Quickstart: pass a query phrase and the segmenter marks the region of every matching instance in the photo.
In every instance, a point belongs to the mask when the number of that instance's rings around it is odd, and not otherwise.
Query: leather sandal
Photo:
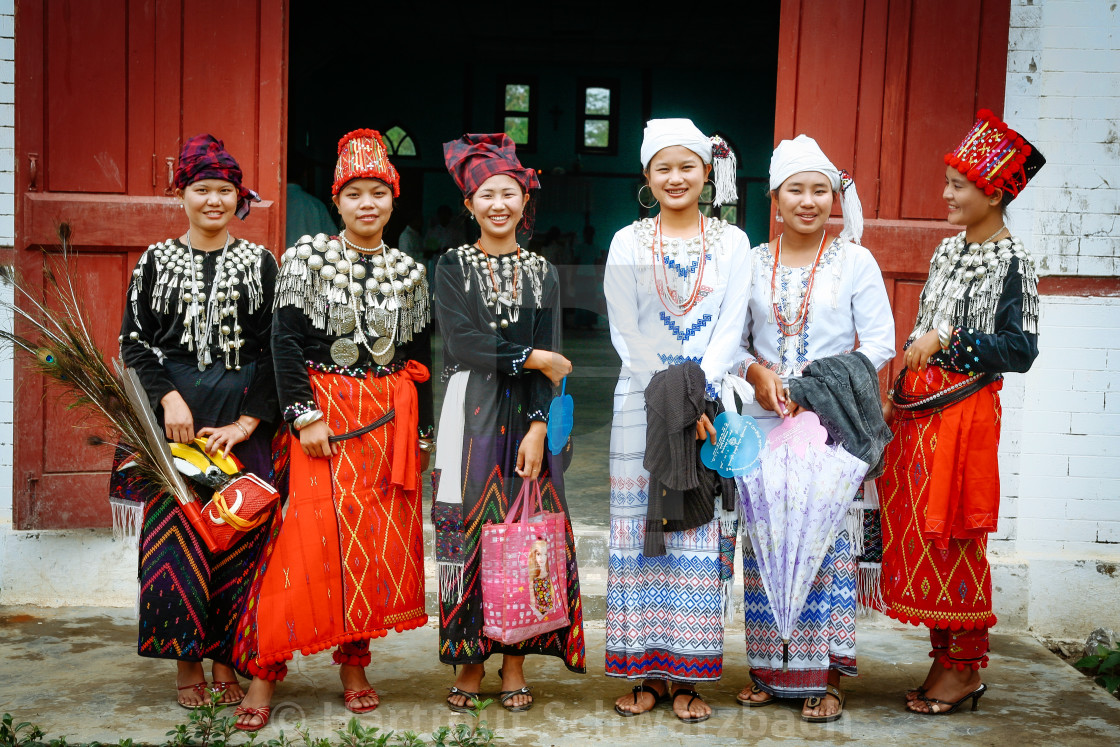
[[[694,690],[689,688],[680,688],[672,692],[671,697],[674,705],[677,698],[688,695],[690,699],[686,705],[686,709],[690,709],[692,702],[696,700],[704,702],[702,697]],[[706,721],[710,718],[711,713],[697,717],[682,717],[676,713],[674,708],[674,715],[681,721],[685,723],[698,723]]]
[[[838,701],[838,710],[833,714],[825,716],[807,716],[802,714],[802,720],[806,722],[815,723],[826,723],[836,721],[842,716],[845,702],[845,695],[839,688],[830,684],[826,684],[826,694],[835,697]],[[822,697],[813,696],[806,699],[806,705],[810,708],[816,708],[820,706],[824,698]]]
[[[971,711],[978,711],[978,702],[987,689],[987,685],[982,683],[980,686],[957,701],[952,703],[924,695],[920,695],[916,700],[924,701],[929,711],[918,711],[911,708],[909,710],[914,713],[933,716],[949,715],[957,711],[966,700],[972,699]],[[946,710],[941,710],[941,706],[948,706]]]
[[[204,702],[199,704],[187,704],[177,699],[177,704],[182,707],[188,710],[193,710],[204,706],[210,704],[211,696],[207,681],[203,681],[187,685],[177,687],[177,691],[191,690],[195,691],[199,696],[203,698]]]
[[[379,705],[379,696],[373,688],[366,688],[368,689],[356,690],[345,689],[343,695],[344,705],[347,709],[356,714],[362,714],[370,712],[376,709]],[[371,706],[358,706],[352,705],[353,701],[366,697],[372,697],[378,699],[378,702]]]
[[[256,726],[238,723],[234,725],[236,729],[247,732],[256,732],[268,725],[270,717],[271,706],[265,706],[258,708],[254,708],[242,706],[238,706],[234,711],[235,716],[247,715],[256,717],[261,719],[262,723]]]
[[[639,693],[648,693],[652,695],[654,699],[654,703],[649,709],[642,711],[627,711],[623,709],[617,704],[614,707],[616,713],[623,717],[635,717],[651,711],[658,706],[670,699],[668,691],[661,693],[651,686],[644,683],[632,688],[633,702],[637,706]]]
[[[474,709],[473,701],[477,701],[481,700],[480,693],[467,691],[453,686],[449,689],[449,695],[446,702],[450,710],[457,713],[471,713]],[[457,695],[466,698],[466,702],[461,705],[457,705],[451,702],[451,698]]]
[[[499,696],[502,707],[509,712],[522,712],[530,710],[534,704],[530,687],[527,685],[519,689],[510,691],[501,691]],[[529,702],[516,706],[507,705],[507,702],[518,695],[526,695],[530,697]]]
[[[211,690],[218,692],[223,699],[231,686],[240,686],[239,681],[218,681],[216,680],[212,682]],[[241,703],[244,697],[244,693],[241,697],[234,700],[225,701],[220,698],[218,702],[221,705],[235,705]]]
[[[757,701],[749,697],[743,700],[737,693],[736,700],[741,706],[755,708],[772,705],[777,702],[777,698],[769,694],[757,687],[757,685],[751,685],[751,695],[762,694],[766,694],[770,696],[765,700]]]

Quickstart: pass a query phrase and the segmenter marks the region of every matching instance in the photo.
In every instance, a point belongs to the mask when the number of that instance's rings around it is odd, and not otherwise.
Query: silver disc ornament
[[[338,338],[331,344],[330,353],[333,361],[337,364],[344,367],[349,367],[355,364],[359,357],[359,350],[357,344],[352,340],[348,338]]]
[[[348,306],[339,306],[334,308],[335,322],[336,329],[342,334],[349,334],[355,329],[357,321],[357,315],[354,309]]]
[[[387,337],[381,337],[374,341],[370,349],[372,357],[375,363],[382,366],[386,365],[393,360],[395,353],[395,349],[392,339]]]

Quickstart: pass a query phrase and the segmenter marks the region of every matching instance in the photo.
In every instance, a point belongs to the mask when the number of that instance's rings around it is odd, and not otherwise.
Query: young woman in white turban
[[[661,119],[648,122],[640,155],[646,181],[638,195],[648,207],[653,199],[661,210],[656,218],[642,219],[616,233],[610,246],[604,282],[612,341],[623,363],[615,392],[610,454],[610,536],[606,634],[606,674],[641,682],[616,701],[615,709],[622,717],[637,716],[670,699],[676,717],[689,723],[708,719],[712,710],[693,689],[693,683],[718,680],[722,673],[724,611],[728,608],[736,526],[734,511],[725,511],[718,496],[713,502],[709,522],[684,531],[665,531],[662,555],[645,554],[649,475],[643,464],[646,442],[645,389],[653,374],[686,361],[696,361],[704,373],[707,400],[715,398],[724,375],[741,360],[740,340],[749,283],[749,240],[741,230],[718,219],[706,219],[698,209],[701,192],[715,164],[716,203],[734,198],[734,161],[724,141],[703,135],[688,119]],[[696,423],[697,440],[715,433],[705,414]]]
[[[783,232],[752,254],[754,284],[750,294],[742,342],[746,352],[745,377],[754,388],[757,402],[747,412],[756,417],[764,433],[801,409],[786,393],[786,383],[815,359],[859,351],[879,370],[894,356],[894,323],[881,273],[871,253],[859,243],[863,225],[862,210],[851,176],[835,168],[811,137],[803,135],[781,142],[773,153],[770,170],[770,195],[783,224]],[[782,643],[750,543],[744,543],[744,610],[747,650],[753,683],[738,694],[738,701],[746,707],[771,705],[778,698],[805,698],[802,719],[815,722],[834,721],[842,715],[844,697],[839,688],[839,676],[856,674],[855,639],[857,557],[852,550],[856,539],[847,528],[840,530],[810,588],[804,611],[795,625],[785,662]],[[827,223],[835,201],[841,199],[844,227],[836,236]]]

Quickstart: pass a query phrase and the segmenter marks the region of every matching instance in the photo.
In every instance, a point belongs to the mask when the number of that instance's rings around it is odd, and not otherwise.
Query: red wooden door
[[[107,357],[115,357],[127,279],[139,254],[152,242],[183,234],[187,224],[170,188],[170,178],[182,139],[202,131],[214,133],[240,161],[246,183],[264,197],[244,223],[235,220],[230,230],[279,252],[283,250],[283,158],[285,143],[287,0],[23,0],[16,8],[16,267],[28,283],[41,285],[43,250],[57,247],[57,224],[69,223],[73,237],[72,276],[79,278],[98,341]],[[52,389],[17,360],[13,490],[15,527],[22,529],[108,526],[107,481],[110,452],[87,443],[88,432]]]
[[[782,0],[774,143],[803,132],[815,138],[837,167],[851,170],[862,201],[866,226],[862,242],[873,252],[883,272],[894,313],[899,353],[914,324],[918,298],[935,244],[957,230],[944,221],[944,156],[966,134],[979,107],[1002,113],[1011,0]],[[900,356],[888,368],[884,378],[898,370]]]

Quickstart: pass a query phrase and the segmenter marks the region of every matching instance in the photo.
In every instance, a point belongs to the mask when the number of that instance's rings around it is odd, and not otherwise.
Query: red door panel
[[[183,233],[187,225],[177,200],[171,197],[171,175],[183,138],[205,131],[222,138],[243,166],[246,183],[264,198],[245,222],[233,221],[230,232],[283,251],[282,176],[285,133],[287,0],[107,0],[95,3],[60,0],[27,0],[17,5],[16,218],[15,264],[24,279],[42,278],[42,247],[55,247],[57,225],[64,221],[72,227],[75,275],[80,280],[94,333],[107,356],[115,356],[126,285],[139,254],[151,243]],[[89,444],[93,429],[21,362],[16,362],[14,520],[20,529],[108,526],[107,488],[111,450]]]
[[[127,98],[127,28],[125,0],[112,0],[94,3],[75,1],[47,4],[45,34],[47,147],[42,155],[47,189],[56,192],[121,193],[125,191]]]
[[[929,259],[938,241],[956,231],[944,221],[945,209],[941,197],[945,154],[969,129],[980,106],[1002,111],[1011,0],[839,0],[827,3],[814,0],[782,0],[775,122],[775,143],[803,132],[813,136],[838,167],[852,170],[863,203],[865,222],[863,243],[873,252],[884,274],[892,303],[899,352],[914,324],[919,293],[928,273]],[[893,377],[899,363],[897,358],[886,372]]]

